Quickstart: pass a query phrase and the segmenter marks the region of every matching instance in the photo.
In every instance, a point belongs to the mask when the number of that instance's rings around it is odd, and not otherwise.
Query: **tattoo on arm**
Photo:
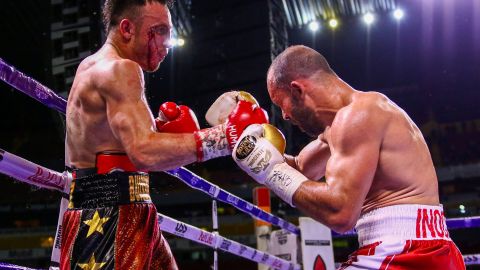
[[[203,156],[203,160],[208,160],[216,157],[225,156],[230,154],[230,150],[228,148],[228,143],[225,132],[225,125],[219,125],[214,127],[201,130],[198,133],[202,146]]]

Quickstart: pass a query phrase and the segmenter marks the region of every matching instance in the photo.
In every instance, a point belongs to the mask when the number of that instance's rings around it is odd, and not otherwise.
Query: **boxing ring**
[[[275,269],[287,270],[301,270],[301,265],[290,262],[275,256],[239,243],[222,236],[215,232],[217,228],[217,217],[216,208],[212,206],[213,232],[206,231],[164,215],[157,213],[162,231],[208,246],[215,250],[219,250],[239,256],[249,260],[269,266]],[[0,172],[22,182],[41,188],[58,191],[63,196],[59,218],[59,223],[68,202],[68,194],[70,189],[71,175],[68,171],[58,172],[33,163],[6,151],[0,149]],[[198,176],[182,167],[166,172],[189,186],[206,194],[212,198],[214,206],[217,200],[233,206],[240,211],[255,218],[276,226],[292,234],[300,235],[300,228],[285,220],[263,210],[251,203],[238,197]],[[67,101],[56,94],[51,90],[34,79],[17,70],[0,58],[0,79],[20,91],[35,99],[48,107],[56,110],[65,114]],[[447,219],[447,225],[449,229],[480,227],[480,216],[475,217]],[[480,254],[464,255],[464,260],[466,265],[480,264]],[[0,269],[32,269],[15,265],[0,262]],[[53,254],[59,253],[59,248],[57,243],[59,235],[57,227]],[[351,231],[341,235],[333,233],[334,237],[352,236],[356,233]],[[216,254],[213,265],[216,270]],[[52,262],[55,262],[55,255],[52,255]]]

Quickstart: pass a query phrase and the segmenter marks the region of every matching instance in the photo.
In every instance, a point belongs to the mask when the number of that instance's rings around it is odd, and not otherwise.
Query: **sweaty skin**
[[[330,151],[329,146],[326,142],[324,138],[324,133],[322,133],[314,140],[304,147],[296,157],[288,155],[285,155],[285,158],[288,164],[301,172],[309,179],[314,180],[319,180],[325,176],[325,172],[326,164],[330,156]]]
[[[306,146],[296,157],[286,156],[286,161],[312,181],[305,181],[294,194],[293,201],[296,206],[308,215],[339,232],[347,231],[353,227],[361,214],[376,208],[401,204],[439,205],[437,177],[427,145],[419,129],[404,111],[381,93],[356,91],[335,76],[331,76],[330,91],[323,89],[299,94],[302,101],[315,117],[317,125],[326,127],[317,139]],[[309,130],[309,121],[302,122],[299,108],[285,92],[277,89],[269,82],[269,92],[273,102],[281,107],[285,118],[290,119],[304,130]],[[300,82],[302,89],[314,89],[315,81],[314,77]],[[325,182],[313,181],[325,177]]]
[[[146,71],[155,71],[168,53],[168,42],[172,25],[168,8],[160,3],[152,2],[143,7],[143,15],[139,24],[119,24],[122,30],[112,29],[105,44],[98,52],[84,59],[78,68],[68,100],[66,119],[66,166],[81,168],[95,167],[95,154],[102,151],[115,151],[126,152],[131,160],[138,169],[156,171],[175,168],[196,161],[196,146],[193,134],[179,134],[157,133],[153,116],[147,104],[142,69]]]

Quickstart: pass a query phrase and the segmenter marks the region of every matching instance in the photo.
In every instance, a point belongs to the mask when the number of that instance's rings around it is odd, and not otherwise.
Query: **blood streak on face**
[[[159,68],[160,64],[164,60],[168,53],[169,47],[169,43],[170,37],[164,38],[164,30],[157,29],[160,27],[152,27],[148,34],[148,71],[155,71]],[[170,31],[169,29],[165,31]],[[167,35],[170,36],[170,34]]]

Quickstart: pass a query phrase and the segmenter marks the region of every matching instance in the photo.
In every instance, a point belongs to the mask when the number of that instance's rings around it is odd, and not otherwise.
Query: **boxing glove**
[[[237,165],[259,183],[265,185],[286,202],[293,206],[292,198],[295,192],[303,182],[308,180],[306,177],[285,162],[284,156],[285,146],[285,139],[282,133],[278,129],[271,125],[267,124],[253,124],[246,128],[234,148],[232,154],[232,156]]]
[[[205,117],[208,123],[212,126],[214,126],[225,123],[227,118],[237,105],[238,101],[245,101],[258,105],[258,103],[254,97],[249,93],[245,91],[230,91],[223,94],[215,100],[215,102],[211,105],[206,114]]]
[[[221,95],[211,106],[207,112],[205,117],[208,123],[213,126],[225,123],[227,139],[230,149],[233,149],[242,131],[251,123],[268,123],[268,114],[259,105],[255,98],[250,93],[243,91],[231,91]]]
[[[160,106],[158,116],[155,120],[157,129],[158,132],[175,133],[192,133],[199,130],[199,125],[196,117],[192,110],[188,107],[184,105],[178,105],[173,102],[165,102]]]
[[[207,122],[214,127],[201,130],[195,133],[197,144],[197,157],[199,161],[204,161],[213,158],[230,154],[239,137],[245,128],[251,124],[258,123],[268,123],[268,114],[258,104],[256,100],[249,93],[242,91],[231,91],[221,95],[212,105],[207,112],[206,117]]]

